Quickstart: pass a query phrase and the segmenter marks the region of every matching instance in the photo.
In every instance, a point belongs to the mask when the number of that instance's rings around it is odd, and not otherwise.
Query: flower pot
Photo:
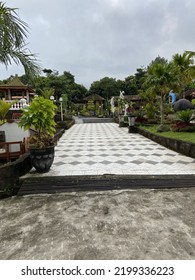
[[[52,147],[42,148],[30,148],[30,155],[32,164],[38,172],[43,173],[48,172],[53,162],[54,158],[54,152],[55,154],[54,146],[50,146]]]

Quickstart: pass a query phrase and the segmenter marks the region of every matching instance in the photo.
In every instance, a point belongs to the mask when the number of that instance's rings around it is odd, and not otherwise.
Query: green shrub
[[[188,109],[186,110],[182,110],[177,112],[176,115],[176,119],[182,122],[189,123],[190,123],[191,120],[195,118],[195,117],[192,117],[193,111],[194,110]]]

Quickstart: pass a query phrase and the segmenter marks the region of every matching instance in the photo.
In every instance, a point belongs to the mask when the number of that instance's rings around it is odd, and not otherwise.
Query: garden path
[[[114,174],[119,175],[195,175],[195,159],[180,154],[164,147],[138,134],[128,134],[128,128],[119,128],[118,124],[114,123],[84,123],[80,124],[76,124],[64,133],[55,149],[55,157],[54,162],[49,173],[38,175],[33,169],[27,176],[40,176],[38,177],[51,176],[94,175]]]

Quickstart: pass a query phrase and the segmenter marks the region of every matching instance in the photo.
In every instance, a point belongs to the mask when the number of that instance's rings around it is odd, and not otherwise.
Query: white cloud
[[[49,0],[15,0],[13,5],[13,0],[6,0],[7,6],[20,8],[19,13],[22,19],[26,21],[30,27],[29,43],[29,47],[32,52],[39,54],[39,58],[43,67],[59,70],[59,72],[70,71],[75,77],[78,82],[88,86],[94,81],[105,76],[112,76],[116,78],[123,78],[135,73],[136,69],[142,65],[146,66],[158,55],[170,59],[174,53],[181,53],[186,49],[194,50],[195,40],[195,31],[194,27],[195,21],[194,13],[195,7],[195,1],[191,0],[180,0],[176,1],[166,0],[92,0],[57,0],[56,2]],[[8,77],[8,73],[14,74],[23,72],[22,67],[10,66],[8,72],[5,71],[5,67],[1,65],[0,79]]]

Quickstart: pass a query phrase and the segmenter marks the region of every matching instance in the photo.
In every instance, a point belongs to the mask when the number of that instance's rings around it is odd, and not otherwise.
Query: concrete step
[[[164,175],[160,176],[142,175],[115,175],[107,174],[109,175],[77,176],[65,176],[45,177],[41,177],[21,178],[20,182],[21,186],[17,196],[28,195],[46,193],[48,194],[64,192],[91,191],[123,189],[161,189],[180,188],[184,188],[195,187],[195,175]]]
[[[86,118],[82,118],[83,123],[109,123],[114,122],[113,118],[102,118],[92,117],[88,117]]]

